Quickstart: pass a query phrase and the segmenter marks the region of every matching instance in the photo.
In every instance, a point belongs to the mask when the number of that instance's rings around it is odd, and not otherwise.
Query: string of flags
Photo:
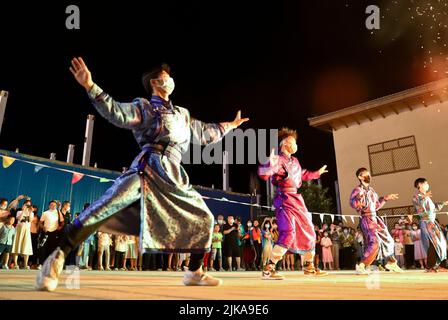
[[[272,206],[270,207],[257,204],[248,203],[231,200],[228,199],[224,197],[220,198],[216,198],[204,196],[201,196],[205,199],[213,200],[238,204],[255,207],[260,208],[268,209],[273,211],[276,209]],[[311,214],[320,216],[322,222],[325,216],[329,216],[331,217],[331,221],[334,222],[335,217],[341,217],[344,222],[346,222],[349,217],[353,224],[355,222],[355,218],[360,218],[360,215],[348,215],[342,214],[324,213],[320,213],[310,212]],[[399,218],[405,216],[411,217],[414,216],[418,216],[418,214],[414,214],[412,215],[391,215],[383,216],[381,217],[392,218]],[[448,215],[448,212],[438,212],[435,214],[444,214]]]
[[[3,168],[7,169],[16,161],[24,162],[29,164],[34,165],[34,172],[36,173],[40,172],[44,168],[49,168],[55,170],[71,173],[72,177],[71,184],[73,185],[80,181],[85,176],[93,178],[98,179],[100,183],[104,183],[116,181],[114,179],[110,179],[93,175],[85,174],[65,169],[52,167],[50,166],[33,162],[15,158],[3,155],[0,155],[3,158],[2,161]],[[218,201],[232,203],[260,208],[268,209],[273,211],[276,209],[272,206],[266,206],[232,200],[230,200],[224,197],[220,198],[209,197],[207,196],[202,196],[203,199],[213,200]],[[335,218],[340,216],[345,223],[349,217],[353,224],[356,218],[361,218],[357,215],[334,214],[332,213],[320,213],[310,212],[314,215],[319,215],[322,222],[325,216],[330,216],[333,223]],[[388,215],[384,217],[391,218],[395,217],[399,218],[405,216],[405,215]],[[437,214],[448,214],[448,212],[437,212]],[[412,216],[418,216],[418,214],[411,215],[406,215],[412,219]]]
[[[97,176],[93,175],[85,174],[70,170],[59,168],[57,168],[50,166],[33,162],[15,158],[9,156],[1,155],[2,159],[2,164],[3,168],[7,169],[16,161],[18,161],[34,165],[34,173],[38,173],[44,168],[49,168],[55,170],[71,173],[72,177],[71,184],[74,185],[86,176],[91,178],[98,179],[100,183],[104,183],[111,182],[115,181],[115,180]]]

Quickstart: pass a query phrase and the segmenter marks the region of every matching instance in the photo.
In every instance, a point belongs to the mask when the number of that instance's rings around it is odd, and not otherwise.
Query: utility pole
[[[94,115],[88,115],[87,118],[86,129],[85,133],[84,146],[82,164],[84,166],[90,166],[91,148],[92,144],[93,132],[94,122],[95,118]]]

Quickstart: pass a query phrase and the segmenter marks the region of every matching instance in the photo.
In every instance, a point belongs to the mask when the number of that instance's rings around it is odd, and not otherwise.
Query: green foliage
[[[303,197],[308,211],[318,213],[335,213],[336,211],[333,205],[332,198],[328,195],[329,188],[324,188],[320,185],[315,183],[305,182],[299,190]],[[313,222],[321,226],[320,215],[313,215]],[[331,217],[328,215],[324,217],[324,223],[331,224]]]

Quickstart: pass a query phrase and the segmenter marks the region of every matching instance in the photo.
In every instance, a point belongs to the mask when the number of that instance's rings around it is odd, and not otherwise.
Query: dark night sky
[[[390,1],[295,0],[262,2],[258,1],[106,1],[41,1],[30,4],[2,3],[0,26],[2,34],[1,50],[0,89],[10,91],[4,126],[0,138],[0,149],[13,150],[18,146],[22,153],[45,157],[56,151],[58,160],[65,160],[68,143],[76,144],[75,164],[81,162],[86,115],[96,114],[92,159],[102,168],[117,170],[129,165],[139,150],[130,131],[116,128],[100,117],[90,104],[83,89],[79,87],[68,70],[72,56],[82,56],[92,72],[94,81],[118,101],[129,101],[145,94],[140,81],[141,73],[154,64],[164,61],[171,65],[177,88],[172,97],[175,103],[189,109],[192,115],[204,121],[215,122],[232,120],[238,108],[252,120],[244,127],[263,128],[293,127],[299,131],[299,157],[303,166],[314,170],[327,163],[331,172],[323,180],[324,185],[330,187],[336,179],[335,157],[331,135],[309,127],[306,118],[346,107],[434,80],[439,74],[427,74],[422,66],[423,54],[415,40],[416,30],[407,27],[405,20],[399,22],[400,28],[388,25],[385,17],[385,28],[373,35],[365,26],[367,4],[378,4],[384,13]],[[192,184],[221,187],[221,166],[187,165]],[[249,192],[249,175],[256,167],[232,165],[230,169],[231,188],[238,192]],[[81,30],[65,29],[65,7],[70,4],[78,4],[81,12]],[[399,3],[395,0],[395,10],[400,10]]]

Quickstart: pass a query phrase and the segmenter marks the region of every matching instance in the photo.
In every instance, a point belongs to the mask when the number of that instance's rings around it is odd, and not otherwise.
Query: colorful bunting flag
[[[346,217],[345,215],[342,215],[342,218],[344,222],[347,222]]]
[[[324,214],[320,214],[320,217],[322,224],[324,220]]]
[[[105,178],[100,178],[100,183],[104,183],[112,181],[112,180]]]
[[[78,173],[74,172],[73,175],[71,183],[72,185],[75,184],[81,180],[84,176],[84,174],[80,173]]]
[[[34,173],[38,173],[40,170],[44,168],[43,166],[35,165],[34,169]]]
[[[5,156],[3,156],[3,168],[8,168],[10,166],[14,163],[16,159],[14,158],[9,157]]]

